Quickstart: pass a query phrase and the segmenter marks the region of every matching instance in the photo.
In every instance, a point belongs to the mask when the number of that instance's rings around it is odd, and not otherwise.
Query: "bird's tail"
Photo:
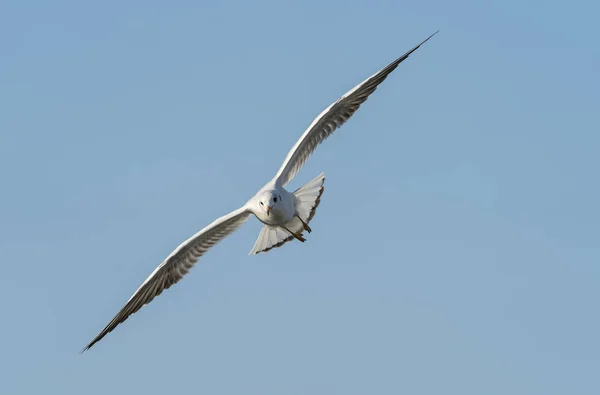
[[[325,177],[323,172],[320,175],[294,192],[296,199],[296,216],[283,227],[264,225],[250,253],[250,255],[268,251],[273,248],[279,247],[291,240],[296,238],[304,242],[303,233],[304,229],[310,231],[308,224],[314,216],[324,190],[324,183]],[[291,230],[296,236],[289,234]]]
[[[321,174],[295,191],[294,194],[296,198],[296,213],[300,218],[303,221],[308,224],[314,216],[324,190],[324,186],[325,177],[323,172]]]

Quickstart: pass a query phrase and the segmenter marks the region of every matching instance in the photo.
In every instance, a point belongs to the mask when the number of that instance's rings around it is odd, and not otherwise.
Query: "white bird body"
[[[296,204],[295,196],[284,188],[275,186],[273,183],[269,183],[258,192],[246,205],[259,220],[266,225],[279,226],[291,221],[295,214]],[[270,215],[260,207],[261,200],[272,201],[276,198],[278,200],[271,206]]]
[[[397,66],[419,47],[433,36],[436,32],[418,45],[382,69],[353,88],[324,110],[309,126],[289,152],[275,177],[262,188],[242,207],[216,220],[178,246],[150,275],[135,292],[119,312],[109,323],[82,351],[86,351],[129,317],[184,276],[207,250],[240,227],[253,213],[264,225],[250,254],[268,251],[294,239],[304,242],[303,231],[312,232],[308,224],[314,216],[324,190],[323,186],[325,178],[323,173],[293,192],[289,192],[285,188],[315,149],[321,143],[348,120]]]

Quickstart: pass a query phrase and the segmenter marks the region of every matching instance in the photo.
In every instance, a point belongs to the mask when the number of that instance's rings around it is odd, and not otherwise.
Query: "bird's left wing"
[[[322,142],[349,119],[376,89],[396,67],[433,36],[436,32],[422,42],[378,72],[367,79],[352,89],[324,110],[311,124],[289,152],[275,178],[276,185],[285,186],[296,174],[318,145]]]
[[[152,273],[135,292],[117,315],[110,322],[81,352],[85,351],[91,347],[142,307],[150,302],[157,296],[181,279],[195,264],[202,255],[210,248],[240,227],[248,218],[251,213],[245,206],[216,220],[177,247]]]

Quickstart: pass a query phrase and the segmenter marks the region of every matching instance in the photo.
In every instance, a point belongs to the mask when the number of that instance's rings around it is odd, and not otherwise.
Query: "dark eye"
[[[263,202],[260,202],[261,207],[263,204]]]
[[[276,204],[277,201],[277,197],[274,197],[274,201]]]

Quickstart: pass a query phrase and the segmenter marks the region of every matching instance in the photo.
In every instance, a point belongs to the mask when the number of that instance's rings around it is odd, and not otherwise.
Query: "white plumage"
[[[433,36],[436,32],[406,53],[352,89],[324,110],[309,126],[289,152],[275,177],[262,188],[242,207],[218,219],[178,246],[150,275],[135,292],[120,311],[110,322],[82,351],[86,351],[144,305],[149,303],[166,289],[180,280],[207,250],[233,232],[246,222],[252,214],[265,224],[250,254],[256,254],[280,246],[294,239],[304,242],[303,231],[311,232],[308,224],[314,216],[324,190],[323,186],[325,178],[323,173],[294,192],[289,192],[284,188],[294,177],[317,146],[348,120],[396,67],[412,53]]]

